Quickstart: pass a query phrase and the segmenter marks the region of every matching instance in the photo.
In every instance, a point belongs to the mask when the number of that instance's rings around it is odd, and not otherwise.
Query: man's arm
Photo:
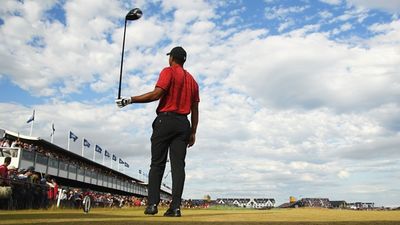
[[[152,102],[158,100],[163,96],[165,92],[162,88],[156,87],[154,87],[156,88],[152,91],[142,95],[129,97],[125,98],[116,99],[115,101],[119,108],[120,107],[121,108],[127,105],[134,103],[145,103]]]
[[[136,96],[132,96],[131,99],[131,103],[145,103],[152,102],[158,100],[163,96],[165,92],[162,88],[156,87],[155,88],[153,91],[146,93],[142,95]]]
[[[199,114],[198,107],[199,102],[196,102],[192,104],[191,111],[191,133],[188,145],[188,147],[190,147],[194,145],[196,137],[197,127],[199,118]]]

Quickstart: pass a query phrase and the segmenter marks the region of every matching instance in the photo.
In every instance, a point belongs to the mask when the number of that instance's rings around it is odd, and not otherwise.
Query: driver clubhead
[[[131,10],[130,10],[128,14],[126,16],[126,20],[136,20],[140,18],[141,18],[142,14],[143,14],[141,10],[139,8],[135,8]]]

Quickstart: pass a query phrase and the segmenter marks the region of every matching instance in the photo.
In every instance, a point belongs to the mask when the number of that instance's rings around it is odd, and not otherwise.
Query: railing
[[[0,157],[18,157],[18,154],[19,148],[4,147],[0,147]]]
[[[0,209],[13,209],[11,210],[20,209],[29,209],[48,208],[50,202],[48,196],[48,188],[46,185],[35,183],[29,182],[26,180],[16,179],[5,179],[0,177],[0,202],[3,204],[0,204]]]

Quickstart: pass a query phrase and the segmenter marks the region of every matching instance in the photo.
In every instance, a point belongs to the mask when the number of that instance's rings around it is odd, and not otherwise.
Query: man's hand
[[[190,136],[188,144],[188,147],[192,147],[194,145],[196,137],[195,138],[195,133],[192,133]]]
[[[125,98],[116,99],[115,102],[119,108],[121,108],[129,104],[131,104],[131,98],[129,97]]]

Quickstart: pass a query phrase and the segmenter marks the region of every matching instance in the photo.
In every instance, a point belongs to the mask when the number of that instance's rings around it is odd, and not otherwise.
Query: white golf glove
[[[121,108],[127,105],[132,103],[131,100],[131,98],[129,97],[124,98],[116,99],[115,101],[118,107]]]

